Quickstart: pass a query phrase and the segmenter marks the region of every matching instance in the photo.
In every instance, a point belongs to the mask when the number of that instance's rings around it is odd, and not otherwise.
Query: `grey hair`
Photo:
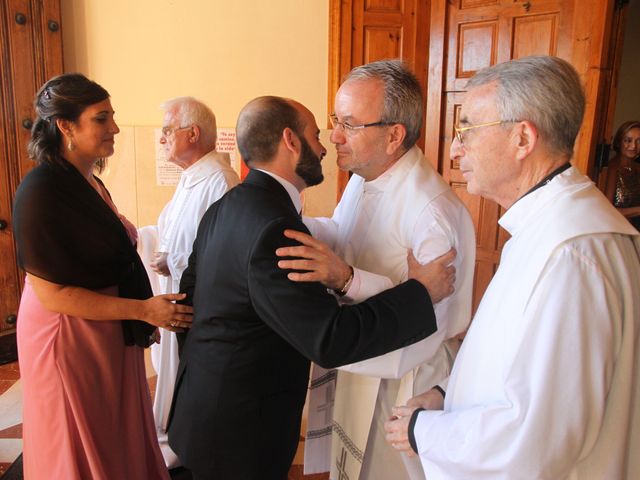
[[[579,75],[571,64],[557,57],[549,56],[530,56],[481,69],[467,84],[467,90],[494,82],[497,84],[496,94],[498,110],[503,120],[530,121],[536,126],[540,135],[555,151],[571,156],[573,152],[574,144],[582,123],[585,106],[585,97]]]
[[[202,102],[192,97],[187,96],[185,97],[179,97],[168,100],[162,103],[160,107],[163,111],[168,112],[174,111],[180,127],[186,127],[194,124],[198,126],[200,130],[201,140],[204,146],[212,150],[216,147],[217,133],[216,118],[212,110]]]
[[[407,150],[414,146],[420,136],[423,120],[423,99],[420,85],[416,77],[401,60],[380,60],[354,68],[347,76],[345,81],[378,80],[382,82],[384,86],[383,108],[381,121],[399,123],[403,125],[407,132],[402,146]]]

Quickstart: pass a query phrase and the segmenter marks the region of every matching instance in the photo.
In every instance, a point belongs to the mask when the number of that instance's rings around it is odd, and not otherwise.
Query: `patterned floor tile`
[[[19,424],[0,431],[0,439],[17,439],[22,438],[22,424]]]
[[[19,424],[10,426],[0,431],[0,477],[5,473],[11,464],[8,460],[13,458],[21,452],[22,423]],[[303,457],[304,439],[301,438],[299,450],[296,456],[294,464],[291,468],[288,476],[288,480],[328,480],[328,473],[304,476],[303,471]],[[6,392],[20,377],[18,362],[0,365],[0,395]],[[149,387],[152,398],[155,393],[157,378],[151,366],[150,357],[147,350],[145,357]]]

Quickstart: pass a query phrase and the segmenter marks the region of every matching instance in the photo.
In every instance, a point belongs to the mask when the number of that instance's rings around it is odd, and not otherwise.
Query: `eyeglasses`
[[[178,131],[191,128],[191,126],[180,127],[174,128],[168,126],[164,126],[161,130],[162,137],[166,137],[165,138],[169,137]]]
[[[333,128],[336,129],[341,128],[347,134],[351,134],[355,132],[369,127],[393,125],[398,122],[389,122],[381,121],[375,122],[359,125],[352,125],[347,122],[340,122],[335,114],[330,114],[329,118]]]
[[[521,120],[498,120],[496,121],[488,122],[479,124],[462,127],[454,126],[455,136],[461,145],[464,146],[463,132],[474,129],[482,127],[492,126],[507,123],[515,123]]]

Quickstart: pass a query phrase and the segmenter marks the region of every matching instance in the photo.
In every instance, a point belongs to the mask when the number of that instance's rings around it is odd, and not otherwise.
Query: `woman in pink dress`
[[[23,180],[16,193],[13,218],[20,265],[27,273],[18,316],[17,337],[23,396],[23,458],[25,479],[167,479],[168,475],[157,442],[144,366],[143,348],[148,346],[157,326],[180,332],[191,325],[190,307],[172,303],[183,295],[163,295],[152,298],[148,279],[135,249],[136,228],[118,213],[107,190],[94,173],[114,151],[114,136],[119,132],[107,91],[80,74],[66,74],[50,79],[39,91],[35,100],[36,118],[28,148],[30,155],[38,164]]]

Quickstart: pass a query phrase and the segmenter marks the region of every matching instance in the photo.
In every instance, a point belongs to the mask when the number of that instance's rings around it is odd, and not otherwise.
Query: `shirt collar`
[[[371,193],[383,192],[389,188],[395,178],[403,178],[408,173],[408,169],[412,166],[409,160],[412,155],[416,154],[415,150],[418,150],[418,147],[414,146],[406,152],[388,169],[375,179],[364,182],[364,192]]]
[[[521,198],[528,195],[538,189],[546,185],[556,176],[560,174],[571,167],[571,162],[567,162],[562,165],[554,170],[540,181],[524,194]]]
[[[230,166],[230,158],[228,153],[223,153],[215,151],[211,151],[203,156],[197,161],[182,171],[181,180],[184,188],[189,188],[193,186],[209,176],[216,171],[224,167],[222,165]]]
[[[537,188],[531,190],[527,194],[516,201],[503,215],[498,222],[509,234],[513,236],[522,228],[526,227],[532,217],[538,214],[541,210],[545,209],[548,202],[553,200],[553,194],[569,183],[575,182],[576,175],[581,175],[575,167],[570,167],[558,173],[548,181]]]
[[[301,212],[302,208],[302,204],[300,194],[297,189],[292,183],[285,179],[267,170],[261,169],[256,169],[270,176],[280,183],[287,192],[291,199],[297,212]]]

